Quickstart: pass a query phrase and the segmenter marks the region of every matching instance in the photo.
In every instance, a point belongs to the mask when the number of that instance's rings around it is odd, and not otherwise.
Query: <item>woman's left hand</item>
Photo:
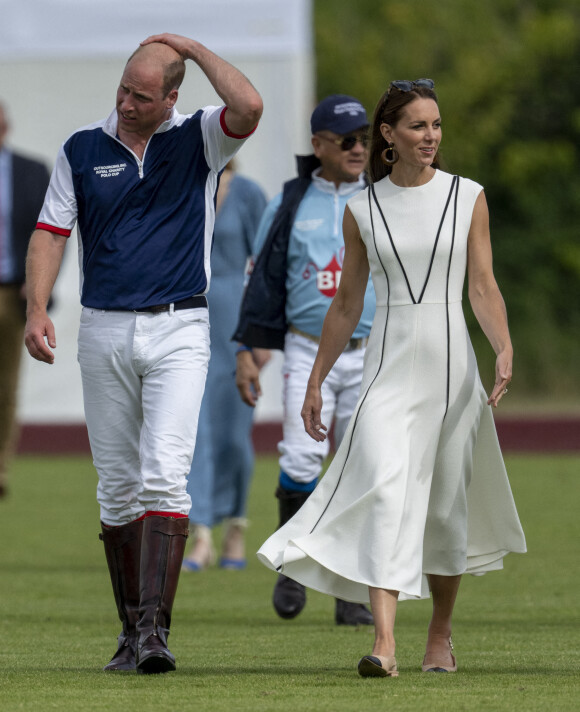
[[[496,364],[496,372],[495,385],[487,403],[495,408],[501,399],[508,391],[507,387],[512,378],[512,364],[513,356],[511,351],[504,351],[497,355]]]
[[[320,388],[316,388],[308,384],[305,399],[301,413],[305,430],[311,438],[318,442],[323,442],[326,438],[326,426],[321,423],[322,399]]]

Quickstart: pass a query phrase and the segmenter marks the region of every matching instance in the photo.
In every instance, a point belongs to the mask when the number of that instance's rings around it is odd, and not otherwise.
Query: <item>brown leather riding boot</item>
[[[162,673],[175,670],[175,658],[167,646],[172,610],[188,534],[188,521],[186,517],[178,519],[154,515],[144,518],[141,558],[139,620],[137,626],[139,636],[137,654],[137,672],[144,674]]]
[[[134,521],[118,527],[109,527],[101,522],[102,532],[99,537],[103,542],[118,612],[123,628],[118,638],[118,650],[108,664],[104,667],[104,671],[135,670],[136,666],[135,658],[137,647],[137,625],[139,614],[139,578],[143,521]]]

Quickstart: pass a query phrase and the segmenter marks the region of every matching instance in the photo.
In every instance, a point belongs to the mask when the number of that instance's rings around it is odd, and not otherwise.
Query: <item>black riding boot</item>
[[[302,585],[280,573],[274,589],[273,600],[274,607],[279,616],[286,619],[294,618],[302,611],[306,603],[306,588]],[[362,625],[373,625],[374,621],[372,614],[363,604],[349,602],[336,598],[335,617],[336,624],[357,626]],[[300,508],[311,493],[286,491],[279,486],[275,494],[279,500],[280,523],[279,528],[289,520]]]
[[[102,533],[98,536],[103,542],[119,617],[122,623],[122,631],[118,638],[118,650],[108,664],[104,667],[104,671],[134,670],[136,666],[135,659],[137,644],[137,624],[139,613],[139,579],[142,529],[143,523],[139,520],[117,527],[110,527],[102,523]]]
[[[139,620],[137,626],[139,636],[137,654],[137,672],[147,674],[161,673],[176,670],[175,658],[166,645],[171,621],[171,614],[181,568],[188,531],[188,519],[157,516],[149,516],[144,519],[141,555]]]
[[[306,603],[306,591],[304,586],[282,574],[280,574],[275,585],[273,596],[273,605],[278,615],[286,620],[296,617],[303,609]],[[279,529],[296,514],[302,505],[310,497],[311,492],[295,492],[286,490],[279,486],[275,494],[279,501]]]

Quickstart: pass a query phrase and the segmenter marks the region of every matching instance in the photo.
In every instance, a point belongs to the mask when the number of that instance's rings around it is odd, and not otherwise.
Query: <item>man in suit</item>
[[[49,181],[49,172],[44,164],[16,153],[4,145],[9,129],[9,125],[6,108],[0,103],[0,497],[6,496],[6,476],[9,459],[15,439],[15,418],[18,378],[25,321],[25,260],[29,239],[35,227]]]

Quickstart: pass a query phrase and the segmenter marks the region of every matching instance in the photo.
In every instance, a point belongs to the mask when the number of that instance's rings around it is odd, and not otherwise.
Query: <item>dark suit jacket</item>
[[[50,177],[48,169],[43,163],[12,152],[12,193],[13,197],[12,214],[12,253],[14,257],[16,266],[16,283],[23,284],[25,280],[25,259],[29,241],[32,233],[35,228],[44,200]]]

